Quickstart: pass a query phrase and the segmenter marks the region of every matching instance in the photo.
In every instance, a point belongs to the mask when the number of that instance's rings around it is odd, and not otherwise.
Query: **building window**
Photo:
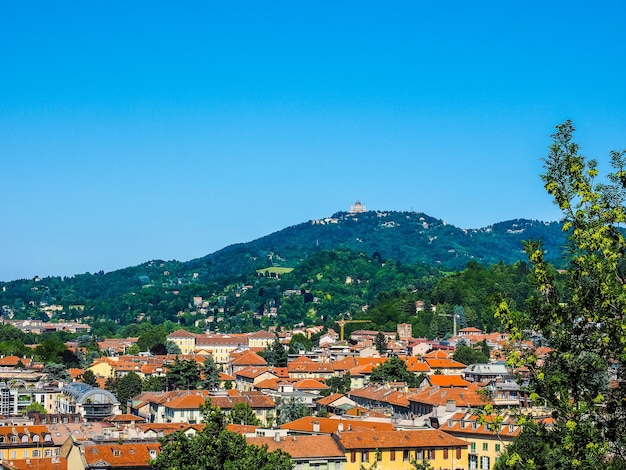
[[[395,461],[395,450],[391,450],[390,453],[390,461]]]
[[[350,456],[351,462],[356,462],[356,451],[352,451]]]
[[[47,458],[51,458],[53,456],[53,452],[52,449],[46,449],[44,452],[44,456]]]
[[[456,459],[459,460],[461,459],[462,453],[462,449],[460,448],[456,448]]]
[[[471,442],[470,447],[470,451],[474,453],[476,452],[476,442]]]
[[[448,448],[444,448],[443,451],[443,459],[447,460],[449,457],[448,452],[449,454],[449,452]]]
[[[33,458],[37,458],[41,457],[41,451],[39,450],[33,450],[32,452],[32,456]]]
[[[403,453],[403,461],[408,462],[410,459],[410,451],[408,450],[404,450]]]
[[[482,450],[484,451],[488,451],[488,443],[486,442],[484,442],[482,446]]]
[[[490,458],[488,457],[481,457],[481,470],[489,470],[490,468]]]
[[[501,450],[501,445],[499,444],[495,444],[495,450],[496,452],[500,452]]]
[[[362,451],[361,454],[361,461],[364,462],[368,462],[369,460],[369,452],[367,451]]]
[[[421,461],[422,461],[424,457],[423,456],[423,450],[420,449],[416,451],[416,460]]]

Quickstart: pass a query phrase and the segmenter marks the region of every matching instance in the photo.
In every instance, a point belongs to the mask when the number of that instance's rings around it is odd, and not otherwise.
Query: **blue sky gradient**
[[[153,259],[192,260],[236,242],[246,242],[291,225],[345,210],[358,198],[371,209],[420,211],[462,228],[475,228],[514,218],[557,220],[560,214],[543,189],[539,175],[555,124],[572,118],[584,154],[599,159],[605,169],[609,150],[626,148],[625,26],[626,4],[618,1],[590,2],[225,2],[30,2],[0,2],[0,197],[0,280],[114,270]]]

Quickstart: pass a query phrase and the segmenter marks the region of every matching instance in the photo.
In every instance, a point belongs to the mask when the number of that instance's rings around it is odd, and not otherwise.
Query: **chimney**
[[[344,429],[343,423],[341,421],[338,425],[337,429],[338,433],[341,433]]]
[[[274,440],[275,442],[279,442],[281,441],[281,437],[279,432],[276,432],[274,435]]]
[[[320,432],[320,425],[319,421],[314,421],[313,424],[313,432],[318,433]]]

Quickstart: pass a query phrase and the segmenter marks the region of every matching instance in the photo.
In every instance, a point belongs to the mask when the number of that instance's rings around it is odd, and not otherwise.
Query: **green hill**
[[[233,245],[206,256],[185,262],[156,260],[112,272],[5,282],[0,283],[0,303],[4,317],[48,319],[42,307],[49,305],[63,305],[62,313],[55,313],[54,319],[82,319],[91,323],[102,335],[129,334],[139,319],[156,323],[172,322],[180,326],[239,331],[254,329],[271,323],[292,324],[301,322],[332,321],[347,312],[358,315],[364,307],[375,305],[381,294],[393,292],[408,292],[411,301],[417,298],[452,304],[466,302],[455,286],[438,286],[443,275],[463,271],[470,261],[475,266],[510,265],[523,260],[522,241],[528,239],[542,239],[548,259],[560,266],[563,256],[561,248],[565,240],[560,224],[523,220],[514,220],[479,229],[461,229],[421,213],[409,212],[369,212],[355,214],[341,212],[323,220],[315,220],[289,227],[251,242]],[[482,311],[472,317],[476,326],[494,327]],[[203,305],[194,305],[194,298],[202,298]]]

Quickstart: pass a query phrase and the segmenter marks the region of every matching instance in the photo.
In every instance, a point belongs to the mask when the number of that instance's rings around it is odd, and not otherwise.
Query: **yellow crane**
[[[344,339],[344,327],[346,324],[355,323],[368,323],[372,321],[370,320],[347,320],[343,319],[345,320],[339,320],[335,322],[340,326],[340,340],[343,341]]]

